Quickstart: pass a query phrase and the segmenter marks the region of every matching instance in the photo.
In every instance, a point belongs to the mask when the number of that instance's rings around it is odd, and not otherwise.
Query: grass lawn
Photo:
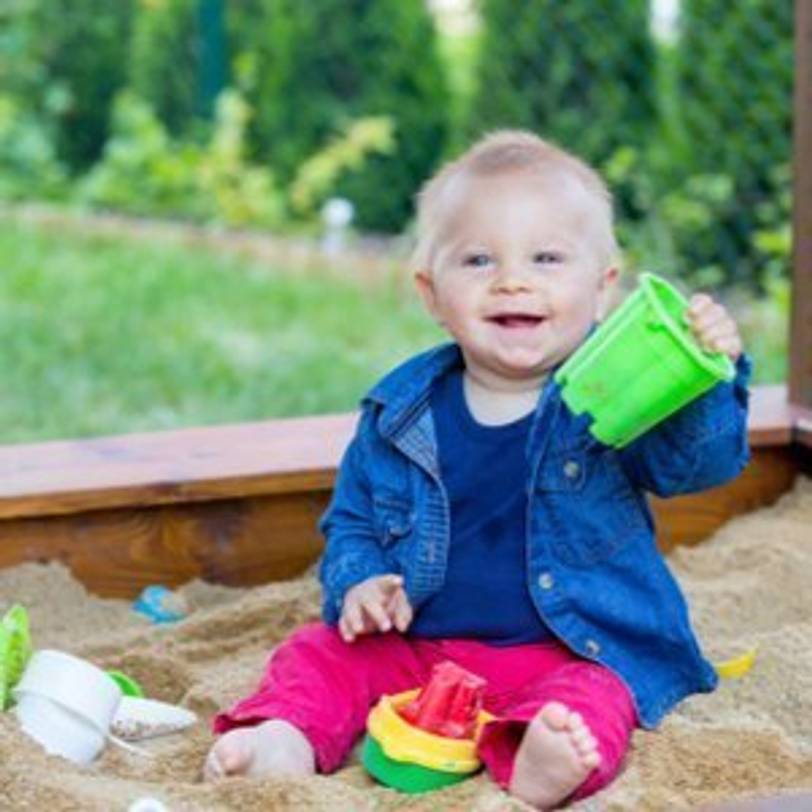
[[[0,443],[84,436],[352,410],[376,377],[410,354],[445,338],[421,310],[413,294],[391,280],[368,286],[332,275],[291,275],[259,263],[166,242],[71,235],[13,221],[0,224]],[[748,345],[756,358],[757,381],[780,380],[785,373],[785,321],[767,301],[746,305],[740,314]]]
[[[249,261],[166,243],[68,235],[8,221],[0,225],[0,443],[93,435],[351,410],[378,375],[413,352],[437,342],[442,335],[421,310],[415,297],[393,283],[382,282],[367,292],[357,283],[328,276],[293,276]]]

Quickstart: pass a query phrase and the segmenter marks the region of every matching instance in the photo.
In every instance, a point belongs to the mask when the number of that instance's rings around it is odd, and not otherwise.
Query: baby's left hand
[[[742,341],[735,321],[725,308],[708,295],[700,293],[692,296],[686,314],[691,329],[698,342],[707,350],[711,352],[720,352],[727,355],[735,362],[742,353]]]

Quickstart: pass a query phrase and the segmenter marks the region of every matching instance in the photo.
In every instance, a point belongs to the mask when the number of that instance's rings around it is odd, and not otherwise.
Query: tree
[[[440,158],[448,135],[448,99],[445,80],[436,50],[433,23],[421,0],[319,0],[318,4],[293,0],[246,0],[228,7],[229,35],[237,50],[232,63],[236,83],[256,111],[249,134],[255,158],[267,160],[283,183],[291,180],[298,166],[353,120],[365,116],[390,116],[395,125],[395,148],[391,155],[371,155],[362,167],[344,173],[335,191],[348,197],[356,205],[358,222],[364,229],[399,231],[412,215],[412,196]]]
[[[128,85],[153,108],[161,121],[173,135],[187,134],[195,124],[212,118],[216,96],[225,88],[227,81],[227,53],[223,16],[223,0],[163,0],[141,5],[135,21],[129,62]]]
[[[69,4],[51,2],[47,0],[28,0],[17,4],[12,21],[25,48],[25,75],[10,78],[10,84],[29,93],[27,101],[33,112],[50,122],[58,156],[74,170],[81,170],[92,164],[100,155],[108,134],[112,101],[115,94],[124,84],[126,75],[127,50],[135,0],[74,0]]]
[[[681,33],[677,48],[677,67],[682,126],[691,157],[682,168],[683,176],[703,175],[721,178],[729,191],[719,208],[713,241],[698,257],[696,242],[683,247],[691,262],[717,262],[726,281],[738,280],[756,286],[763,282],[764,265],[754,247],[757,231],[767,232],[780,226],[787,213],[776,204],[786,173],[782,170],[790,163],[793,66],[793,3],[767,0],[743,0],[733,3],[722,0],[683,0],[681,12]]]
[[[594,0],[525,0],[519,4],[510,0],[483,0],[484,37],[482,42],[477,93],[468,128],[473,136],[498,127],[524,127],[539,133],[595,164],[604,164],[618,147],[638,147],[644,143],[654,118],[654,50],[649,32],[647,0],[606,0],[598,7]]]

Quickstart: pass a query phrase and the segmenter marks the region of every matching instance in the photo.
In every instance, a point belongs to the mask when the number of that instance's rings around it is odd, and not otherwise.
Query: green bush
[[[214,100],[227,85],[227,57],[223,13],[224,0],[151,0],[140,4],[135,20],[129,57],[128,86],[149,103],[172,135],[188,134],[208,129],[200,123],[211,121],[214,111]]]
[[[520,4],[509,0],[483,0],[484,29],[478,75],[478,89],[468,128],[473,137],[491,129],[505,127],[529,128],[601,166],[621,147],[637,148],[644,143],[654,121],[654,52],[648,28],[648,4],[645,0],[606,0],[597,14],[594,0],[526,0]]]
[[[249,128],[253,157],[271,164],[285,185],[292,180],[302,163],[354,120],[371,116],[387,116],[394,124],[395,148],[391,155],[373,154],[359,169],[348,169],[338,178],[333,193],[348,197],[355,205],[360,228],[393,231],[401,229],[412,214],[412,196],[442,154],[448,133],[448,92],[437,54],[433,24],[421,0],[321,0],[317,3],[294,0],[246,0],[228,7],[229,38],[235,49],[232,61],[233,79],[256,112]]]
[[[67,191],[66,173],[56,157],[46,129],[33,114],[21,109],[17,100],[9,96],[0,94],[0,199],[29,199],[33,197],[50,199],[63,197]]]
[[[394,147],[392,121],[386,117],[371,117],[354,122],[341,137],[334,139],[326,146],[301,164],[289,188],[289,197],[291,208],[300,215],[313,215],[317,204],[323,201],[330,190],[335,187],[336,181],[346,170],[360,168],[371,153],[391,153]]]
[[[211,140],[204,146],[174,141],[146,103],[131,93],[123,92],[116,101],[112,136],[106,147],[103,159],[84,179],[79,195],[86,202],[141,215],[169,215],[233,225],[278,226],[283,219],[284,207],[282,198],[268,169],[248,163],[244,156],[244,130],[248,114],[247,106],[235,92],[224,92],[218,101],[215,125]]]
[[[718,264],[724,282],[741,281],[755,287],[764,287],[768,271],[763,252],[757,245],[759,232],[781,230],[789,223],[779,201],[789,182],[781,167],[788,164],[791,152],[793,3],[777,3],[766,0],[744,0],[734,3],[723,0],[682,0],[682,32],[677,45],[677,75],[682,131],[688,149],[681,149],[682,161],[673,168],[682,172],[683,185],[692,183],[689,176],[712,174],[725,177],[729,188],[727,203],[701,226],[707,231],[712,230],[721,239],[717,242],[708,236],[696,241],[697,230],[686,231],[678,247],[691,266]]]
[[[164,126],[174,135],[189,131],[191,123],[200,112],[198,86],[200,51],[196,22],[196,10],[199,0],[158,0],[140,5],[134,21],[128,68],[128,87],[149,103]]]
[[[114,95],[124,85],[127,63],[127,48],[135,0],[71,0],[70,4],[43,0],[27,0],[16,4],[6,21],[13,30],[6,35],[6,41],[21,58],[10,59],[6,66],[8,85],[40,119],[48,123],[58,157],[72,170],[85,169],[99,158],[108,135],[111,106]]]

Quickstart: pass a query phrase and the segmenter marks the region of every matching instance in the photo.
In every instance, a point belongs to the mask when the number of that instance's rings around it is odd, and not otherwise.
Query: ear
[[[437,299],[433,278],[430,271],[421,270],[416,272],[414,276],[415,286],[420,297],[427,310],[434,319],[440,324],[443,324],[438,314]]]
[[[615,265],[602,270],[599,282],[598,306],[597,319],[602,322],[617,304],[618,283],[620,276],[620,271]]]

